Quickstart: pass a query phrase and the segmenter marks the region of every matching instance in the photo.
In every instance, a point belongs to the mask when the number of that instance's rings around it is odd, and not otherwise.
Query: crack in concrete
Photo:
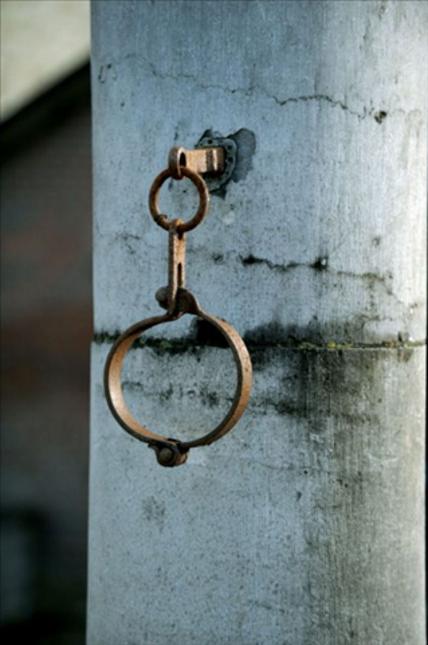
[[[203,83],[198,75],[184,72],[174,74],[170,72],[161,72],[152,61],[145,57],[132,52],[117,58],[112,58],[99,64],[97,78],[100,83],[105,84],[109,74],[114,82],[118,77],[115,67],[128,61],[135,59],[149,70],[153,77],[163,80],[172,80],[176,81],[189,80],[202,90],[218,90],[232,95],[241,94],[246,97],[257,95],[273,101],[280,107],[284,107],[293,103],[307,102],[323,102],[332,107],[338,107],[361,121],[372,116],[378,124],[382,123],[386,117],[398,114],[406,115],[409,111],[399,108],[387,111],[383,105],[381,109],[376,110],[373,106],[369,108],[365,106],[359,111],[351,107],[344,101],[322,93],[303,95],[281,98],[268,92],[263,86],[252,83],[245,87],[232,87],[219,83]]]
[[[137,59],[137,62],[145,64],[153,76],[162,80],[173,80],[177,81],[188,80],[192,82],[198,87],[203,90],[208,90],[212,89],[221,91],[232,95],[237,94],[241,94],[245,96],[252,96],[257,92],[259,96],[267,98],[273,101],[282,108],[292,103],[309,102],[323,102],[333,107],[338,107],[361,120],[373,114],[374,108],[368,109],[365,105],[361,112],[351,108],[343,101],[332,97],[326,94],[300,95],[293,97],[279,98],[278,96],[269,93],[262,87],[252,83],[246,87],[230,87],[226,85],[218,83],[202,83],[199,77],[195,74],[183,72],[175,74],[168,72],[161,72],[152,61],[145,57],[130,53],[116,60],[112,60],[99,66],[98,80],[103,83],[106,79],[102,72],[105,68],[114,72],[114,80],[117,78],[114,71],[114,65],[120,64],[131,59]],[[386,116],[387,112],[383,110],[380,112]]]
[[[241,255],[238,256],[242,264],[245,266],[260,264],[266,265],[269,269],[283,273],[286,273],[290,270],[298,268],[309,268],[324,271],[328,269],[328,257],[323,257],[317,258],[313,263],[293,262],[286,264],[275,263],[265,258],[260,258],[251,254],[245,257]]]
[[[265,258],[258,257],[251,254],[245,257],[239,254],[239,259],[243,266],[260,265],[265,265],[271,270],[276,271],[282,273],[287,273],[289,270],[301,267],[308,267],[309,265],[305,263],[291,262],[287,264],[283,264],[275,263]]]
[[[391,287],[388,283],[392,278],[392,274],[380,275],[374,272],[357,273],[352,271],[338,270],[330,269],[327,256],[317,258],[313,263],[301,262],[291,262],[287,264],[283,264],[275,263],[266,258],[257,257],[251,254],[245,257],[239,254],[239,259],[244,266],[260,264],[266,265],[271,270],[282,273],[286,273],[291,270],[301,268],[307,268],[325,272],[336,276],[361,280],[368,282],[371,287],[375,282],[382,286],[386,293],[402,306],[407,308],[407,305],[393,292]]]
[[[266,265],[269,269],[283,273],[285,273],[292,269],[301,268],[309,268],[332,273],[339,275],[360,279],[367,279],[384,284],[389,276],[380,275],[373,272],[355,273],[355,272],[340,270],[333,270],[329,268],[328,261],[328,257],[318,257],[315,261],[310,263],[306,262],[291,262],[287,264],[283,264],[275,263],[266,258],[257,257],[251,254],[245,257],[239,254],[239,259],[244,266],[249,265],[262,264]]]
[[[295,97],[289,97],[284,99],[280,99],[274,95],[269,95],[279,106],[285,106],[290,103],[315,101],[328,103],[334,107],[339,107],[343,110],[346,111],[355,116],[360,120],[362,120],[373,113],[373,107],[369,111],[364,105],[363,111],[359,112],[352,109],[342,101],[338,99],[334,99],[328,95],[324,94],[316,94],[312,95],[303,95]],[[382,112],[386,117],[387,112],[383,111]]]

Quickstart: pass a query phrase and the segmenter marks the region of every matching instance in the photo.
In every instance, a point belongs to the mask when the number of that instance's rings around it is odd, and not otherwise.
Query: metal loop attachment
[[[129,434],[146,443],[154,450],[159,464],[169,468],[185,463],[190,448],[210,444],[229,432],[243,414],[249,399],[252,380],[252,364],[246,345],[235,329],[227,322],[204,312],[191,292],[185,288],[186,233],[196,227],[206,215],[209,203],[209,193],[207,185],[199,173],[214,174],[224,170],[224,148],[214,147],[191,150],[177,147],[170,150],[169,167],[158,175],[152,184],[149,195],[149,210],[155,222],[169,233],[168,254],[168,285],[157,290],[156,297],[161,307],[167,310],[165,314],[140,321],[126,330],[113,345],[107,359],[104,372],[104,383],[106,398],[111,411],[118,422]],[[122,368],[126,354],[143,332],[159,324],[175,321],[186,313],[196,316],[213,326],[221,333],[232,351],[237,371],[237,384],[232,405],[220,424],[199,439],[187,442],[165,437],[150,430],[135,419],[126,405],[121,383]],[[162,186],[169,177],[180,181],[184,177],[190,179],[199,192],[199,206],[194,216],[186,222],[179,218],[170,219],[159,211],[159,193]]]
[[[209,202],[209,192],[206,184],[200,175],[187,167],[177,165],[166,169],[159,174],[154,181],[151,187],[149,195],[149,209],[152,216],[156,223],[164,229],[168,231],[172,224],[166,215],[161,213],[159,207],[159,193],[162,186],[168,178],[175,178],[180,180],[184,177],[190,179],[197,189],[199,196],[199,205],[195,214],[190,220],[182,222],[177,229],[179,233],[184,233],[189,231],[196,227],[203,219],[207,213]],[[181,176],[177,176],[178,168]]]
[[[252,369],[251,360],[244,342],[237,332],[229,323],[206,313],[202,310],[193,294],[185,289],[178,289],[176,312],[140,321],[124,332],[114,344],[107,358],[104,375],[104,382],[107,401],[112,413],[120,425],[133,436],[146,443],[155,450],[159,464],[170,467],[185,463],[189,449],[198,446],[209,445],[229,432],[241,417],[249,400],[252,378]],[[237,371],[237,382],[233,402],[225,417],[215,428],[200,438],[188,442],[166,437],[153,432],[136,420],[126,405],[121,384],[121,373],[125,357],[128,351],[143,332],[156,325],[174,321],[185,313],[190,313],[213,325],[223,336],[232,351]]]
[[[186,150],[182,147],[173,147],[170,151],[168,159],[168,166],[171,171],[173,179],[177,180],[181,180],[183,176],[182,173],[182,168],[187,166]]]

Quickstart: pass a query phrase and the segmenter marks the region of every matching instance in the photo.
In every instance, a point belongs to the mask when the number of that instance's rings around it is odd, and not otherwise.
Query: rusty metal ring
[[[172,172],[172,178],[177,180],[181,180],[183,175],[182,173],[182,169],[186,164],[186,158],[185,149],[182,147],[173,147],[170,151],[168,159],[168,166]]]
[[[198,191],[199,197],[199,205],[195,215],[189,220],[182,223],[177,230],[180,234],[190,231],[200,223],[207,213],[209,202],[209,194],[207,186],[205,182],[200,175],[185,167],[180,167],[181,177],[186,177],[192,181]],[[159,195],[160,189],[165,181],[170,177],[174,178],[174,170],[171,168],[167,168],[156,177],[151,187],[149,195],[149,209],[152,216],[156,223],[164,229],[169,230],[171,222],[166,215],[161,213],[159,209]]]
[[[189,448],[211,444],[229,432],[242,416],[249,399],[252,381],[252,369],[251,360],[244,342],[237,332],[229,323],[204,312],[190,292],[183,289],[181,293],[181,314],[167,314],[146,319],[137,323],[126,330],[114,344],[109,353],[104,371],[104,384],[107,402],[113,415],[121,426],[134,437],[149,444],[156,452],[159,463],[166,466],[175,466],[185,462]],[[176,320],[183,313],[191,313],[211,324],[222,334],[232,351],[237,371],[237,383],[233,402],[228,412],[221,422],[212,430],[198,439],[187,441],[169,438],[153,432],[136,420],[129,410],[124,399],[121,382],[121,374],[125,356],[133,344],[143,332],[156,325]]]

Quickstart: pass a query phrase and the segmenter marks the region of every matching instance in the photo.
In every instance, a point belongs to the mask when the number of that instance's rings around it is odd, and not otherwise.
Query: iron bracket
[[[200,175],[204,175],[204,179],[210,192],[217,190],[227,182],[231,177],[236,164],[237,148],[236,142],[232,139],[208,131],[207,135],[203,136],[193,149],[186,149],[182,147],[173,147],[170,151],[168,161],[168,165],[172,172],[173,179],[181,179],[181,172],[180,168],[186,168]]]

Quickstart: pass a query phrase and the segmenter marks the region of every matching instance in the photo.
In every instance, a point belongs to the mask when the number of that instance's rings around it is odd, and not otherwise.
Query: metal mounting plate
[[[237,143],[232,139],[221,136],[218,132],[207,132],[194,147],[197,149],[204,148],[221,147],[225,150],[224,169],[221,174],[209,174],[204,175],[204,179],[208,187],[210,192],[216,191],[229,181],[233,173],[236,164],[237,150]]]

